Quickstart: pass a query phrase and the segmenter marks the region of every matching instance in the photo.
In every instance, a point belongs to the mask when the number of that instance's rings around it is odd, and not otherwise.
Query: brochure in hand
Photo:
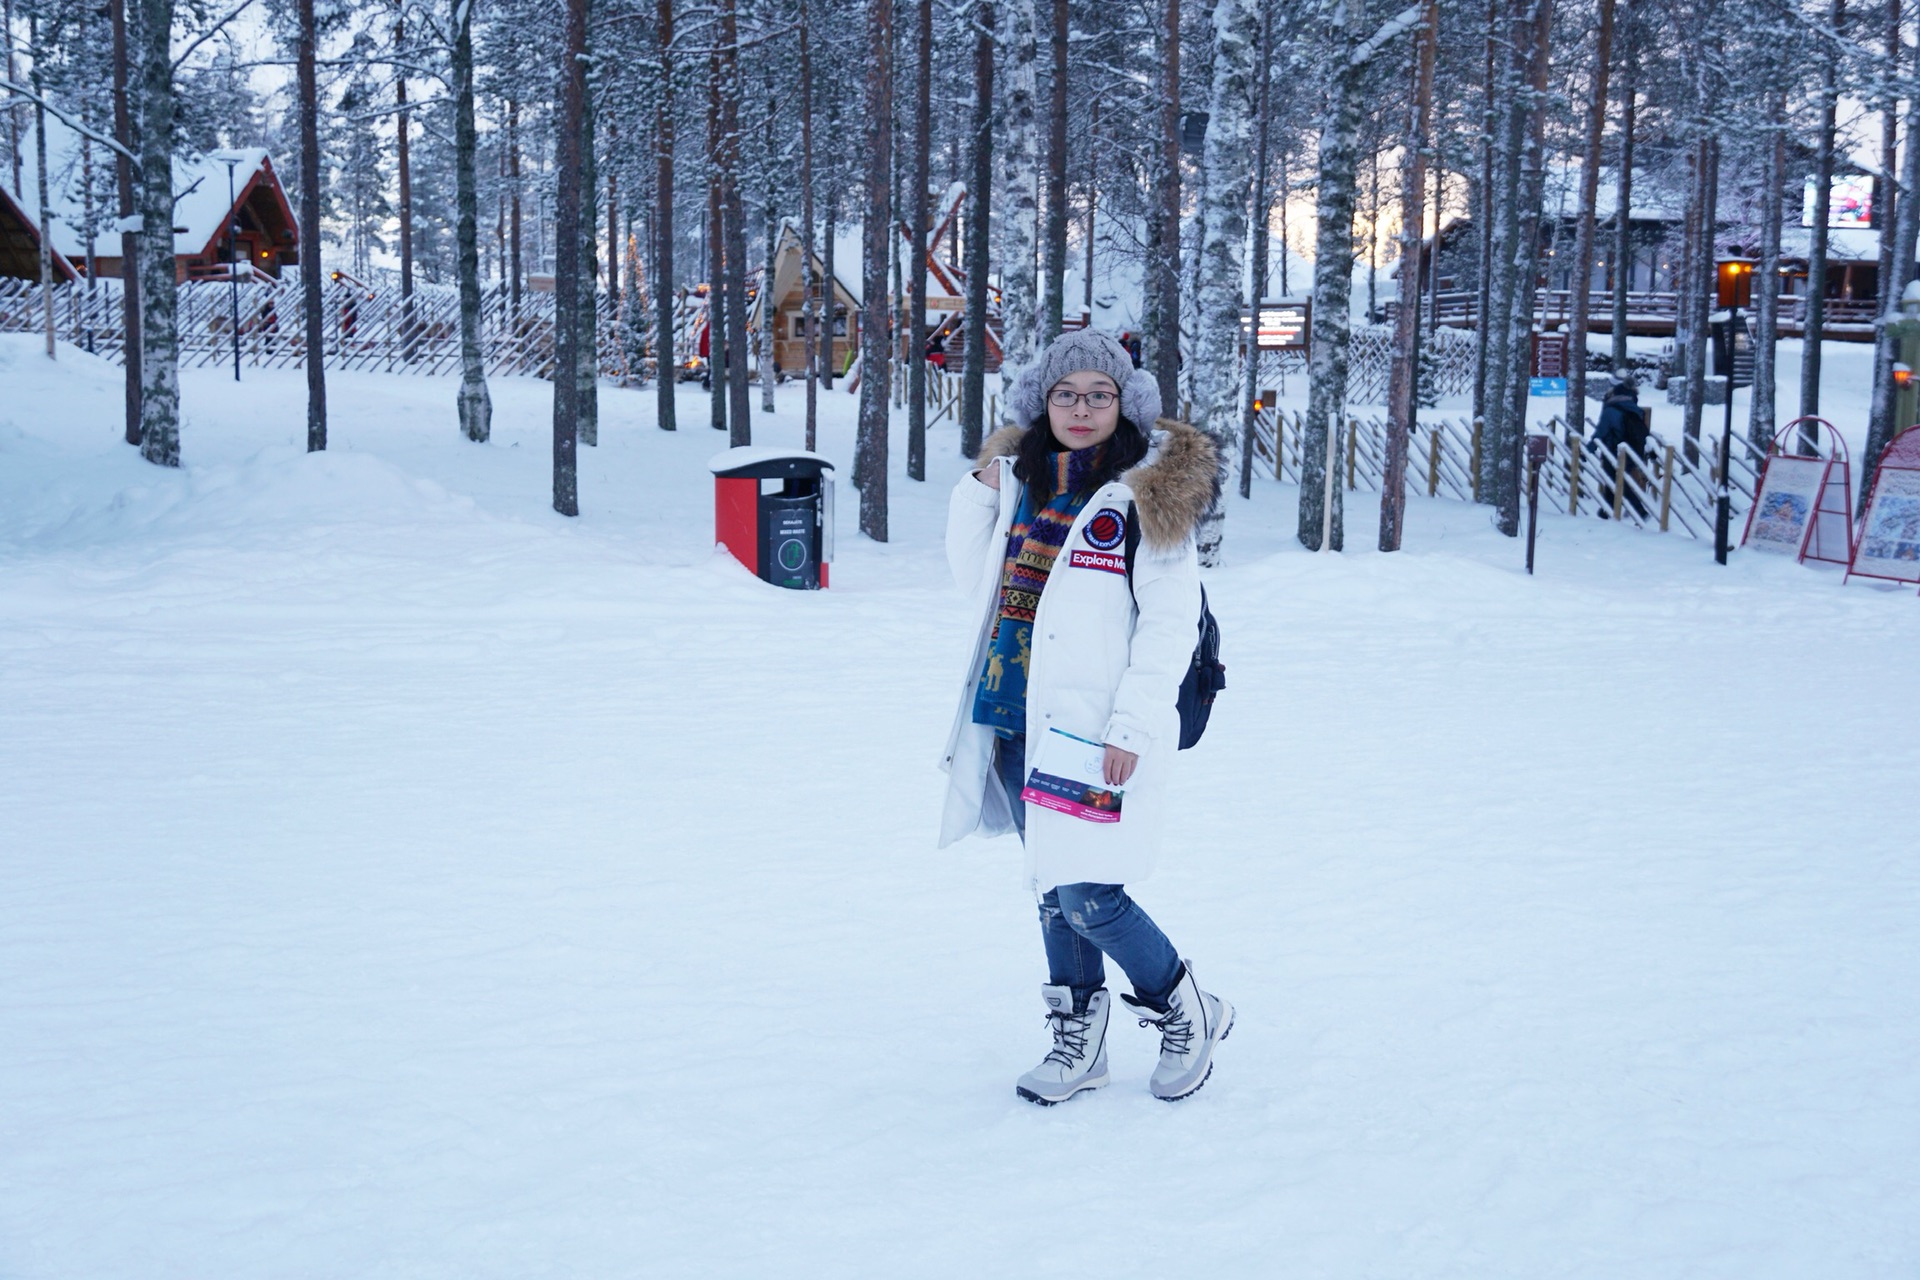
[[[1020,796],[1026,802],[1091,822],[1112,823],[1120,821],[1124,788],[1107,784],[1104,779],[1104,745],[1057,729],[1049,729],[1038,743],[1034,766]]]

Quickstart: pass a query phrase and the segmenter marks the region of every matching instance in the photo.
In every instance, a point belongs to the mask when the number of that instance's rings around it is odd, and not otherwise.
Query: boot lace
[[[1069,1069],[1075,1067],[1085,1056],[1091,1020],[1088,1014],[1048,1013],[1047,1019],[1052,1025],[1054,1047],[1042,1061],[1055,1063]]]
[[[1184,1057],[1188,1053],[1195,1031],[1193,1022],[1183,1007],[1176,1003],[1169,1011],[1155,1018],[1142,1017],[1138,1024],[1143,1028],[1158,1028],[1162,1035],[1162,1052]]]

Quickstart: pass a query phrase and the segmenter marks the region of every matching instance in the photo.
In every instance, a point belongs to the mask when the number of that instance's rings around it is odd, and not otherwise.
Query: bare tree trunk
[[[1068,0],[1051,0],[1051,74],[1048,129],[1046,231],[1040,314],[1041,344],[1049,343],[1062,332],[1064,313],[1064,274],[1067,245],[1067,142],[1070,20]]]
[[[1519,280],[1516,249],[1519,243],[1520,161],[1527,132],[1527,109],[1523,76],[1528,41],[1526,16],[1529,4],[1539,0],[1508,0],[1498,24],[1506,29],[1497,70],[1499,114],[1495,157],[1485,200],[1491,207],[1487,262],[1488,284],[1487,338],[1478,470],[1475,495],[1479,502],[1498,505],[1500,492],[1499,453],[1512,400],[1514,314],[1532,315],[1532,290]]]
[[[814,86],[810,20],[811,0],[799,0],[798,23],[801,106],[801,177],[802,229],[801,233],[803,324],[803,355],[805,379],[805,447],[809,452],[817,448],[818,380],[821,281],[815,267],[814,148],[813,130]]]
[[[1438,0],[1428,0],[1416,40],[1414,85],[1404,163],[1401,216],[1400,303],[1396,310],[1393,360],[1389,376],[1389,413],[1378,544],[1380,551],[1398,551],[1402,542],[1406,496],[1405,479],[1409,438],[1417,426],[1417,390],[1421,263],[1423,259],[1425,166],[1431,134],[1431,109],[1439,12]]]
[[[751,444],[750,389],[748,374],[748,338],[746,326],[746,236],[744,202],[740,184],[740,120],[741,80],[736,9],[737,0],[721,0],[719,33],[721,65],[720,98],[722,224],[725,238],[726,282],[724,293],[726,314],[730,441],[735,448]]]
[[[1632,175],[1637,97],[1637,51],[1633,37],[1633,19],[1632,0],[1620,0],[1618,18],[1622,36],[1619,170],[1617,175],[1615,207],[1615,267],[1612,294],[1612,334],[1611,365],[1617,376],[1628,368],[1628,302],[1633,254],[1631,218]]]
[[[1524,444],[1531,349],[1540,254],[1539,229],[1544,191],[1544,150],[1552,11],[1552,0],[1533,0],[1527,43],[1528,90],[1525,107],[1527,143],[1519,173],[1517,223],[1512,271],[1514,277],[1513,308],[1509,316],[1510,404],[1493,439],[1496,527],[1507,536],[1516,536],[1519,528],[1520,482]]]
[[[1473,417],[1483,423],[1487,414],[1487,391],[1496,380],[1493,367],[1492,333],[1493,288],[1496,277],[1493,232],[1495,200],[1495,174],[1496,136],[1505,136],[1501,125],[1510,106],[1499,92],[1512,58],[1509,50],[1496,59],[1496,51],[1504,49],[1500,35],[1502,0],[1488,0],[1484,45],[1482,127],[1478,142],[1480,169],[1475,189],[1472,216],[1479,257],[1476,289]],[[1485,490],[1480,475],[1472,477],[1476,499]]]
[[[1577,216],[1568,341],[1569,358],[1566,420],[1570,428],[1584,433],[1590,290],[1595,254],[1595,208],[1603,145],[1613,33],[1615,0],[1597,0],[1598,20],[1588,102],[1587,143],[1582,172]]]
[[[457,201],[457,258],[461,352],[461,383],[457,403],[461,431],[472,442],[487,442],[490,438],[491,401],[485,380],[480,337],[481,307],[477,215],[477,135],[474,116],[473,58],[471,32],[474,0],[453,0],[453,89],[455,97],[455,145]],[[308,257],[303,246],[302,263]]]
[[[1003,395],[1010,392],[1018,373],[1037,356],[1035,277],[1035,242],[1037,227],[1034,144],[1035,48],[1035,0],[1007,0],[1002,12],[1008,28],[1003,42],[1009,61],[1005,87],[1004,144],[1000,151],[1001,341],[1003,356],[1002,376]]]
[[[889,214],[893,97],[892,70],[892,0],[867,0],[868,63],[865,78],[865,215],[863,221],[863,315],[860,330],[860,397],[856,467],[860,480],[860,531],[879,543],[888,541],[888,427],[891,372],[890,314],[886,290],[890,241],[894,238]]]
[[[1090,104],[1086,185],[1086,230],[1082,309],[1083,326],[1091,326],[1093,309],[1099,168],[1099,144],[1101,100],[1097,95]]]
[[[675,277],[674,252],[674,182],[675,113],[672,44],[674,37],[674,0],[656,0],[656,37],[659,42],[659,99],[654,121],[655,201],[652,221],[653,245],[654,358],[656,377],[656,417],[659,430],[677,430],[675,400],[678,378],[674,307]]]
[[[43,314],[45,353],[49,360],[56,359],[57,346],[52,283],[52,248],[53,216],[50,203],[46,135],[46,112],[43,104],[35,103],[34,120],[39,231],[38,240],[38,262]],[[46,55],[39,42],[39,18],[37,13],[29,13],[29,45],[33,62],[30,79],[35,94],[44,97],[44,85],[41,71]],[[13,34],[9,30],[7,36],[10,42]]]
[[[1756,454],[1763,454],[1770,448],[1775,431],[1777,413],[1776,400],[1778,321],[1780,288],[1779,270],[1786,167],[1786,89],[1780,86],[1769,94],[1770,142],[1767,148],[1761,209],[1762,239],[1755,285],[1755,308],[1754,381],[1750,396],[1748,438]]]
[[[395,75],[396,125],[396,155],[398,174],[398,235],[400,255],[400,282],[402,305],[403,359],[410,362],[414,357],[416,341],[412,301],[414,289],[413,234],[410,146],[410,113],[408,107],[406,71],[398,68]],[[396,17],[393,36],[396,53],[402,56],[406,54],[404,15]]]
[[[1898,135],[1900,95],[1896,92],[1888,95],[1882,114],[1882,131],[1879,174],[1874,177],[1872,189],[1872,224],[1880,232],[1879,237],[1876,280],[1881,283],[1881,296],[1885,297],[1885,283],[1894,277],[1893,232],[1896,226],[1898,197]],[[1901,22],[1901,0],[1887,0],[1887,21],[1885,54],[1886,80],[1897,83],[1904,47]]]
[[[577,338],[571,370],[576,383],[577,440],[583,446],[597,446],[598,334],[598,262],[596,197],[598,189],[593,86],[589,80],[583,88],[580,135],[580,182],[577,200],[577,273],[579,282]],[[587,9],[587,22],[591,21],[592,0],[582,0]]]
[[[1821,117],[1816,146],[1815,203],[1809,241],[1799,416],[1818,416],[1820,407],[1821,348],[1824,332],[1826,270],[1829,244],[1830,190],[1834,166],[1839,67],[1838,56],[1830,42],[1821,42]],[[1838,35],[1845,11],[1845,0],[1829,0],[1826,28]]]
[[[907,301],[908,416],[909,420],[907,475],[911,479],[923,482],[926,476],[926,399],[927,395],[926,322],[930,162],[931,146],[932,0],[918,0],[917,15],[912,182],[908,214],[911,226],[910,255],[906,295]]]
[[[1156,281],[1155,301],[1148,333],[1148,365],[1159,386],[1166,413],[1178,413],[1180,357],[1181,169],[1182,122],[1180,104],[1181,0],[1165,0],[1165,25],[1159,36],[1164,41],[1160,54],[1161,139],[1154,153],[1158,162],[1153,175],[1159,205],[1153,217],[1157,242],[1150,236],[1150,256],[1146,269]]]
[[[555,343],[553,417],[553,510],[564,516],[578,516],[576,435],[578,427],[579,389],[574,373],[581,338],[580,305],[583,169],[582,141],[585,130],[587,0],[566,0],[564,38],[558,75],[559,99],[555,130]]]
[[[1203,226],[1199,255],[1198,323],[1194,377],[1196,423],[1214,443],[1225,474],[1233,474],[1240,442],[1243,400],[1242,346],[1252,361],[1251,343],[1244,340],[1243,321],[1247,300],[1242,291],[1249,188],[1254,173],[1246,165],[1256,99],[1253,77],[1258,60],[1259,18],[1252,0],[1218,0],[1212,13],[1213,41],[1211,103],[1203,150],[1205,178],[1201,207]],[[1224,509],[1218,495],[1196,529],[1196,544],[1202,566],[1219,565],[1224,534]]]
[[[708,193],[706,223],[708,294],[706,312],[708,345],[707,372],[709,388],[710,424],[714,430],[728,431],[729,383],[727,373],[729,354],[725,279],[732,265],[727,261],[724,222],[723,140],[720,110],[722,69],[720,52],[717,46],[709,51],[707,121],[707,167]]]
[[[1687,316],[1686,393],[1682,427],[1688,460],[1697,458],[1701,435],[1710,339],[1710,318],[1714,297],[1714,243],[1717,226],[1718,141],[1708,135],[1695,144],[1697,193],[1694,216],[1690,223],[1693,245],[1688,286],[1681,303]]]
[[[141,447],[143,458],[158,465],[179,466],[180,457],[176,263],[171,228],[173,224],[172,158],[175,131],[173,78],[170,45],[174,0],[140,0],[137,25],[140,49],[141,235],[140,257],[141,333]]]
[[[1908,275],[1900,269],[1896,246],[1899,224],[1899,206],[1905,202],[1895,195],[1900,182],[1896,177],[1897,131],[1900,98],[1897,91],[1889,93],[1882,123],[1881,173],[1874,180],[1873,222],[1880,232],[1878,261],[1879,315],[1876,320],[1872,394],[1868,428],[1869,451],[1864,463],[1867,474],[1873,472],[1878,453],[1900,424],[1893,423],[1894,403],[1893,375],[1898,343],[1887,326],[1900,320],[1899,289]],[[1900,0],[1889,0],[1886,79],[1898,83],[1903,46],[1900,19]]]
[[[524,277],[523,260],[522,158],[519,142],[519,105],[516,100],[508,99],[507,153],[510,201],[509,218],[510,255],[509,270],[510,274],[509,291],[512,315],[517,323],[521,308]]]
[[[1902,161],[1901,183],[1905,193],[1898,201],[1893,240],[1894,275],[1883,281],[1879,331],[1885,336],[1888,327],[1902,318],[1901,297],[1915,277],[1915,253],[1920,241],[1920,179],[1920,94],[1913,86],[1920,83],[1920,46],[1916,46],[1913,80],[1909,82],[1906,117],[1907,146]],[[1882,336],[1876,362],[1884,365],[1884,379],[1876,376],[1876,399],[1865,449],[1857,515],[1864,516],[1880,458],[1893,436],[1908,424],[1896,422],[1893,417],[1891,364],[1896,353],[1892,340]],[[1881,404],[1878,388],[1884,385],[1886,402]]]
[[[835,246],[837,232],[836,219],[840,196],[838,189],[830,185],[831,195],[827,202],[823,228],[822,273],[826,282],[823,291],[823,318],[820,361],[822,387],[828,391],[832,390],[836,373],[835,330],[841,323],[838,313],[837,274]],[[829,154],[835,157],[835,172],[838,168],[834,140],[838,115],[830,93],[828,117]],[[845,324],[851,325],[854,318],[850,315],[845,318]]]
[[[985,435],[988,285],[991,256],[990,223],[993,162],[994,16],[991,0],[975,0],[972,9],[974,85],[970,126],[970,173],[967,196],[965,347],[961,407],[961,454],[971,460],[979,455]]]
[[[778,104],[771,61],[764,61],[762,88],[764,107],[763,151],[769,166],[762,188],[762,214],[764,245],[757,360],[761,398],[760,409],[765,415],[776,412],[775,390],[778,376],[776,354],[778,316],[771,290],[775,280],[775,258],[779,234],[776,188],[772,175],[776,146],[774,126]]]
[[[1310,550],[1341,550],[1343,541],[1343,499],[1335,462],[1343,437],[1350,328],[1350,307],[1362,63],[1355,60],[1366,19],[1364,0],[1332,0],[1325,8],[1330,54],[1326,114],[1320,136],[1310,370],[1309,405],[1301,443],[1301,478],[1297,537]]]
[[[325,350],[321,217],[323,173],[318,136],[318,100],[314,0],[299,0],[298,83],[300,101],[301,199],[299,214],[306,360],[308,451],[325,450],[328,429],[324,364]]]
[[[1260,308],[1267,295],[1270,268],[1269,219],[1271,204],[1269,169],[1274,14],[1272,0],[1259,0],[1260,36],[1254,63],[1257,82],[1254,111],[1255,154],[1249,205],[1252,222],[1249,323],[1244,338],[1244,358],[1241,397],[1241,435],[1239,455],[1239,494],[1244,499],[1251,497],[1252,460],[1255,448],[1256,409],[1262,358],[1258,343]],[[1091,315],[1092,171],[1097,167],[1090,163],[1089,209],[1088,314]],[[1276,475],[1281,471],[1276,458]]]
[[[121,254],[120,263],[124,331],[124,440],[137,448],[141,442],[141,374],[140,234],[124,228],[120,234]],[[139,152],[140,145],[129,100],[128,0],[111,0],[113,59],[113,106],[115,138],[127,152]],[[126,228],[137,215],[134,167],[127,154],[115,153],[115,171],[119,214]]]
[[[19,104],[10,100],[4,109],[7,121],[9,154],[12,172],[11,190],[16,193],[22,192],[22,152],[20,141]],[[18,83],[12,22],[14,14],[12,0],[7,0],[0,10],[0,31],[4,31],[6,51],[6,74],[9,82]]]

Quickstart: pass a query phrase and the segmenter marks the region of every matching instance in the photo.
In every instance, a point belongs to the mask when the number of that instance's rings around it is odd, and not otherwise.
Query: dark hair
[[[1066,448],[1054,437],[1048,417],[1044,413],[1030,425],[1020,439],[1015,455],[1014,474],[1024,485],[1034,486],[1037,478],[1044,481],[1050,498],[1051,457]],[[1096,489],[1133,467],[1146,457],[1149,449],[1149,435],[1123,414],[1119,419],[1115,434],[1109,438],[1107,453],[1099,470],[1090,480],[1090,487]]]

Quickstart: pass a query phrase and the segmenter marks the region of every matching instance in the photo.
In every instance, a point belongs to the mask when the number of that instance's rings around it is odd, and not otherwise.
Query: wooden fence
[[[432,374],[457,372],[460,360],[458,292],[451,286],[418,286],[411,298],[402,298],[397,287],[367,287],[331,280],[324,287],[326,368]],[[302,367],[305,357],[302,291],[297,281],[260,278],[234,286],[224,281],[188,281],[179,285],[178,320],[181,365],[188,367],[219,365],[233,360],[233,314],[237,292],[240,363],[257,368]],[[550,376],[553,364],[554,300],[550,293],[523,292],[517,309],[505,288],[493,287],[482,293],[481,350],[487,374]],[[53,285],[57,335],[117,363],[122,357],[125,337],[118,280]],[[599,367],[605,376],[620,378],[639,377],[622,340],[621,301],[603,292],[596,297]],[[45,322],[39,283],[0,277],[0,331],[39,331]]]
[[[1579,434],[1555,417],[1545,427],[1552,444],[1540,475],[1542,507],[1705,539],[1712,538],[1719,477],[1718,437],[1703,438],[1696,447],[1651,433],[1645,458],[1636,458],[1623,446],[1617,459],[1605,459]],[[1423,419],[1409,441],[1406,483],[1409,492],[1472,501],[1478,500],[1477,473],[1484,443],[1477,419]],[[1388,424],[1382,417],[1350,417],[1335,447],[1339,480],[1349,490],[1379,491],[1383,482]],[[1305,415],[1289,410],[1266,410],[1256,416],[1255,467],[1277,480],[1299,483]],[[1738,523],[1751,504],[1758,463],[1746,441],[1737,437],[1732,452],[1732,508]],[[1624,477],[1624,484],[1613,484],[1615,472]]]
[[[1630,333],[1646,336],[1672,336],[1675,329],[1681,298],[1676,292],[1632,290],[1627,293],[1627,326]],[[1830,298],[1825,303],[1823,326],[1831,338],[1870,339],[1880,304],[1873,300]],[[1422,302],[1432,309],[1436,325],[1471,328],[1477,324],[1478,296],[1474,291],[1443,291]],[[1542,289],[1536,292],[1535,320],[1546,327],[1564,327],[1571,315],[1572,291]],[[1804,336],[1806,295],[1781,296],[1778,329],[1782,336]],[[1595,333],[1612,329],[1613,295],[1608,291],[1589,292],[1589,325]],[[1396,312],[1397,301],[1384,304],[1389,319]]]

